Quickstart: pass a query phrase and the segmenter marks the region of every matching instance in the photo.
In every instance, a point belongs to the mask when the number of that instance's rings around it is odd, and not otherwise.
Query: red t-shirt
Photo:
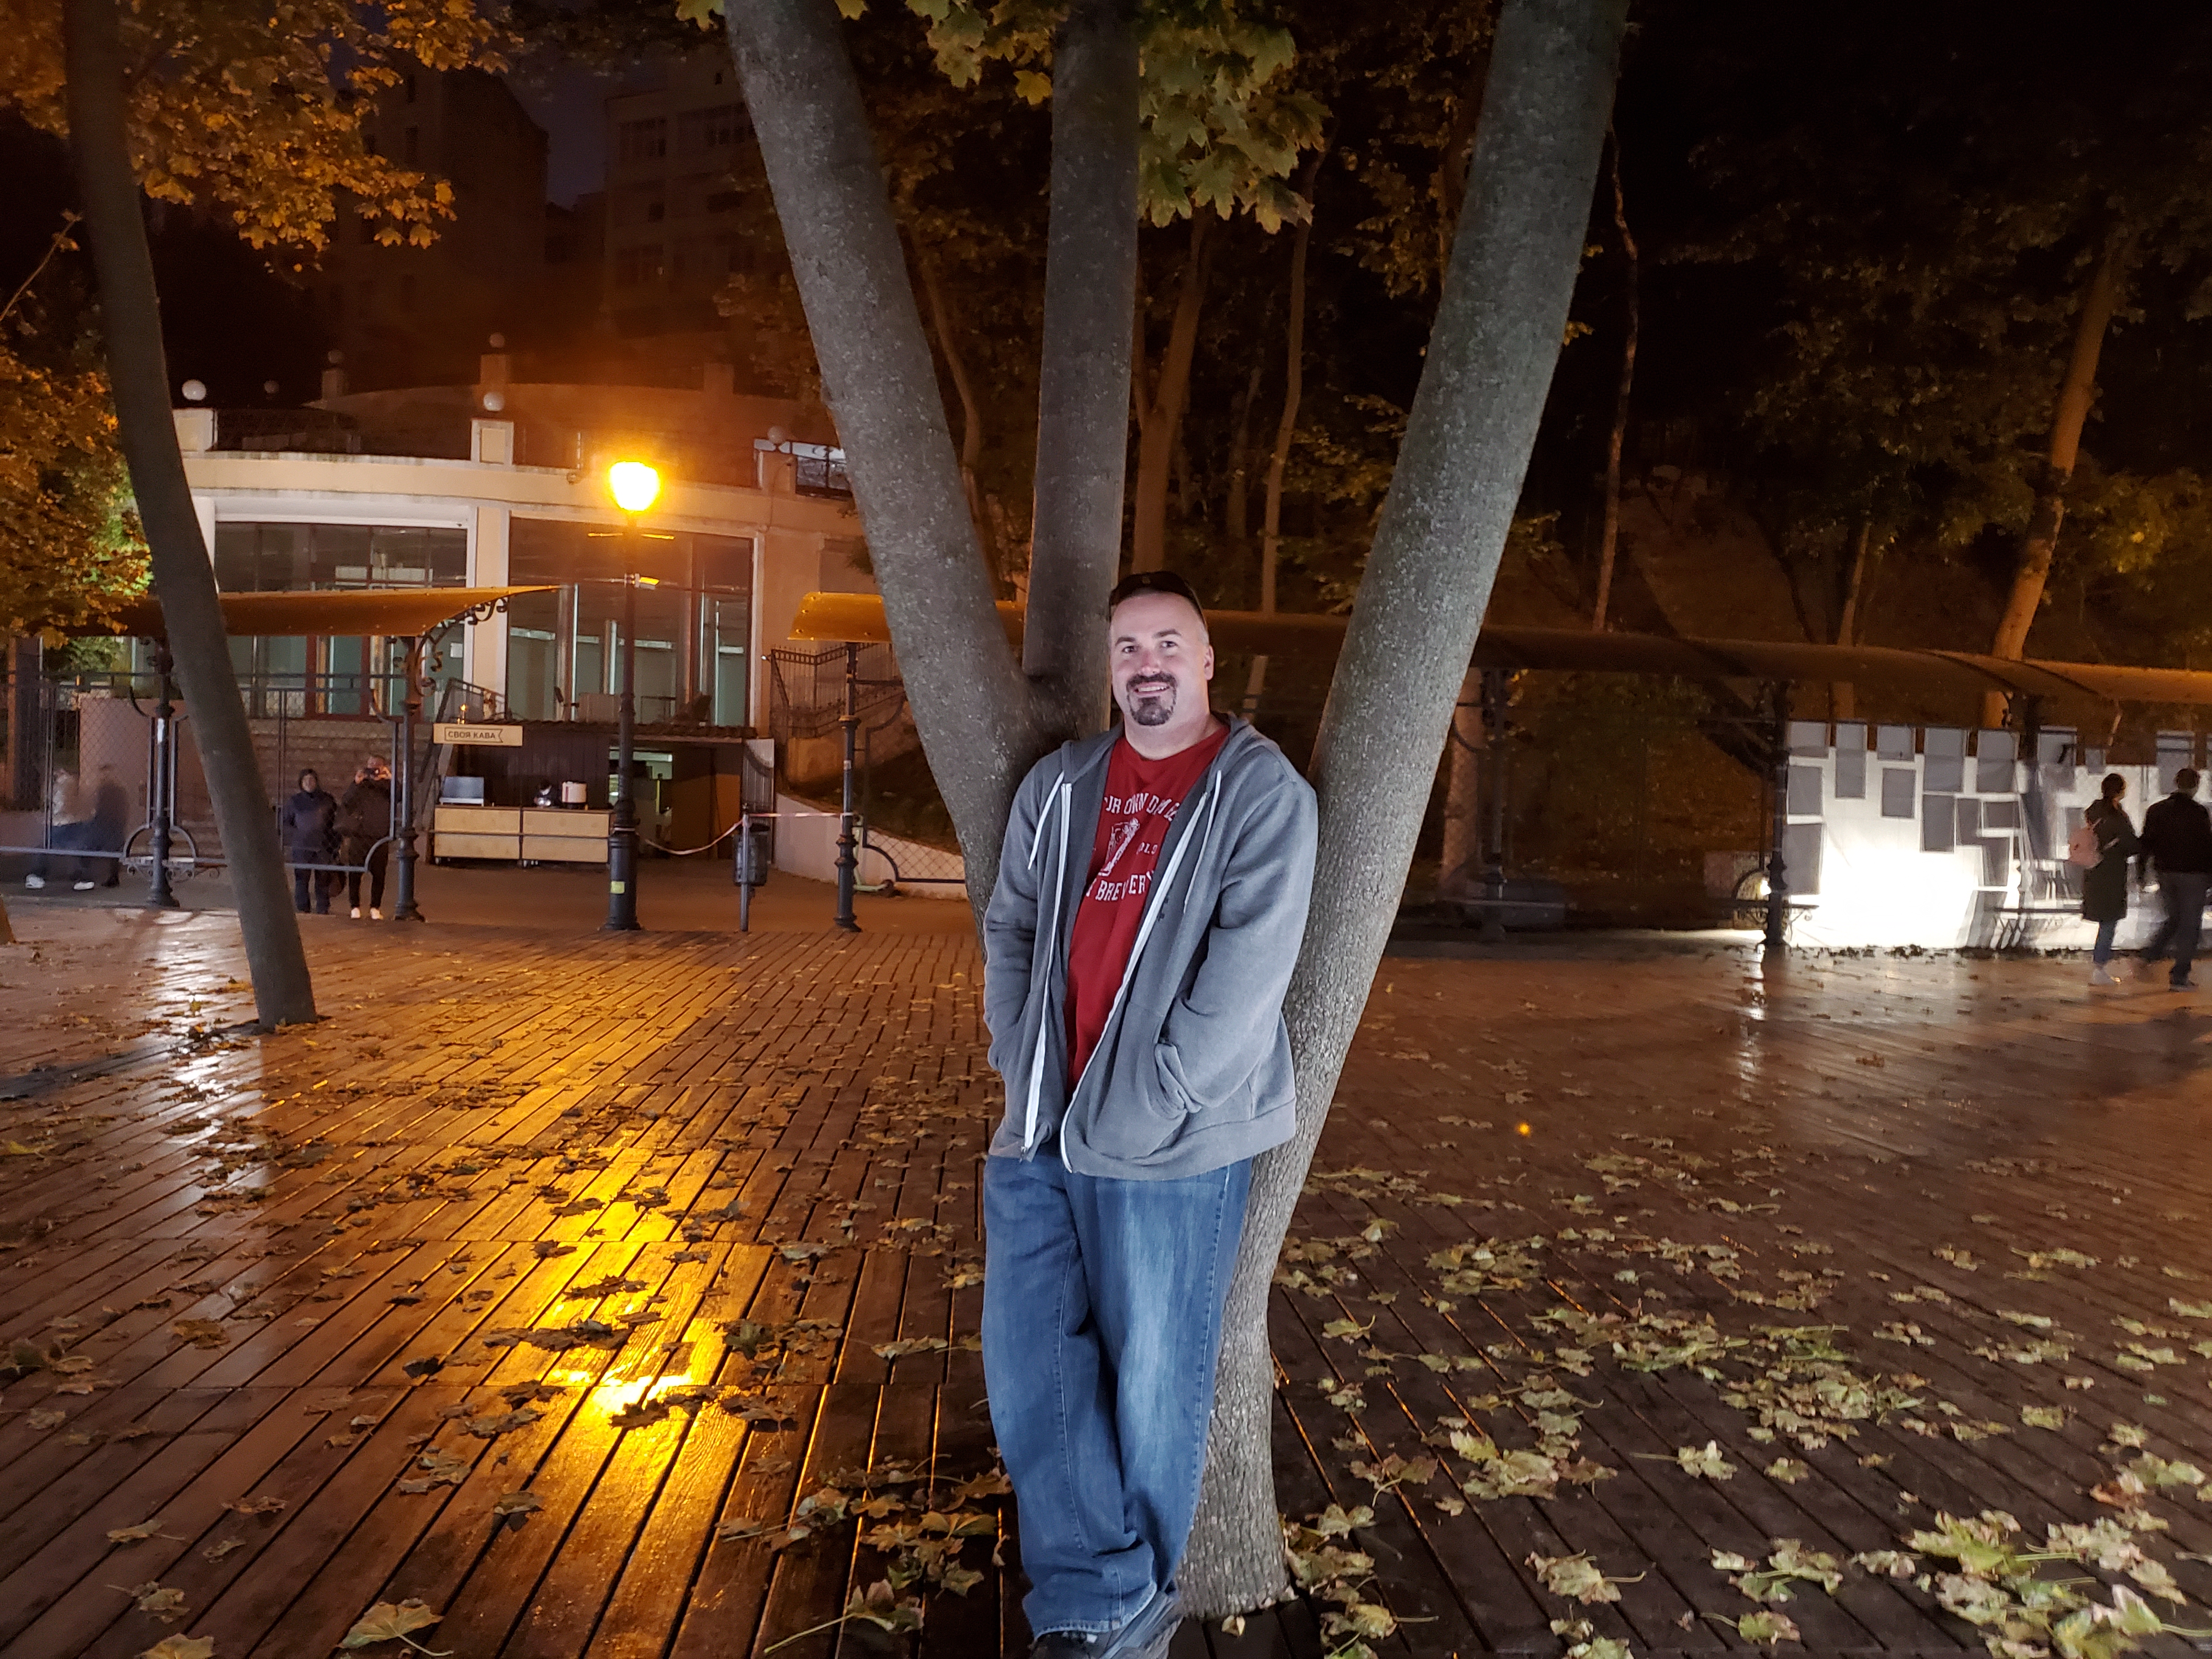
[[[1071,1089],[1080,1076],[1107,1024],[1134,944],[1165,838],[1181,805],[1222,747],[1229,730],[1218,722],[1208,736],[1172,756],[1153,760],[1140,756],[1124,738],[1113,744],[1089,870],[1089,881],[1073,923],[1069,958],[1067,1014]]]

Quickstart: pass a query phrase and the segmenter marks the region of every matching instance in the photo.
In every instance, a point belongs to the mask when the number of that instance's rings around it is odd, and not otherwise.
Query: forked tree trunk
[[[1626,219],[1617,135],[1611,143],[1611,182],[1613,217],[1626,264],[1626,300],[1625,335],[1613,418],[1608,438],[1599,566],[1591,630],[1605,632],[1618,543],[1623,449],[1630,412],[1640,321],[1638,250]]]
[[[2124,241],[2116,233],[2100,257],[2080,304],[2069,366],[2057,398],[2046,456],[2014,581],[1991,647],[1993,656],[2017,660],[2024,658],[2026,643],[2045,592],[2064,513],[2066,494],[2078,456],[2079,439],[2093,402],[2102,342],[2117,306],[2124,255]],[[1985,695],[1983,724],[1992,728],[2003,723],[2005,699],[2002,692]]]
[[[970,899],[979,916],[994,881],[998,851],[1015,783],[1042,744],[1028,692],[1002,629],[965,501],[937,380],[860,91],[843,41],[834,0],[751,0],[728,11],[733,58],[750,112],[818,361],[826,401],[836,424],[927,757],[951,815],[965,856]],[[1042,579],[1031,587],[1032,613],[1054,581]]]
[[[1073,0],[1055,38],[1053,71],[1053,134],[1030,576],[1022,664],[1036,690],[1042,728],[1053,739],[1089,735],[1103,726],[1108,702],[1104,609],[1118,569],[1127,465],[1130,377],[1128,344],[1137,282],[1139,63],[1132,0]]]
[[[1312,775],[1321,799],[1321,836],[1312,913],[1285,1006],[1297,1069],[1297,1133],[1259,1162],[1228,1309],[1200,1513],[1182,1579],[1189,1613],[1211,1617],[1260,1606],[1285,1585],[1268,1441],[1273,1389],[1266,1313],[1273,1271],[1397,907],[1438,759],[1494,578],[1559,350],[1608,118],[1626,0],[1504,0],[1465,204],[1416,398],[1316,740]]]
[[[67,107],[82,203],[92,240],[112,394],[140,520],[149,546],[154,586],[209,789],[238,908],[259,1023],[264,1030],[316,1018],[313,989],[267,792],[238,690],[216,581],[179,449],[170,403],[158,298],[127,133],[124,66],[116,0],[64,0]]]
[[[1497,567],[1562,337],[1607,117],[1626,0],[1504,0],[1464,215],[1410,422],[1315,751],[1322,817],[1315,908],[1286,1007],[1299,1066],[1298,1133],[1259,1167],[1231,1302],[1205,1493],[1184,1579],[1194,1613],[1258,1606],[1285,1584],[1268,1447],[1267,1287],[1289,1218],[1401,890],[1435,766]],[[765,160],[925,743],[968,852],[971,894],[988,896],[1012,788],[1036,744],[965,522],[957,465],[833,0],[751,0],[729,10],[733,49]],[[1079,0],[1055,50],[1053,254],[1065,286],[1103,288],[1121,304],[1047,305],[1047,373],[1113,354],[1123,374],[1107,421],[1078,422],[1076,400],[1048,393],[1040,433],[1037,565],[1028,640],[1044,673],[1089,681],[1103,713],[1105,643],[1098,613],[1114,564],[1100,494],[1045,489],[1048,473],[1099,482],[1074,462],[1103,428],[1124,448],[1134,268],[1097,257],[1073,267],[1061,252],[1135,232],[1136,65],[1125,8]],[[1049,635],[1039,626],[1041,602],[1075,580],[1096,584],[1096,596],[1065,603]]]
[[[1210,259],[1208,239],[1214,216],[1211,208],[1194,208],[1187,258],[1180,279],[1169,337],[1150,388],[1139,388],[1139,471],[1133,501],[1132,568],[1140,572],[1165,567],[1167,507],[1171,469],[1188,399],[1195,348]],[[1134,337],[1141,341],[1141,319]]]
[[[1308,165],[1305,191],[1309,211],[1294,233],[1289,285],[1285,392],[1266,479],[1262,525],[1260,611],[1272,614],[1277,608],[1281,508],[1288,458],[1294,438],[1302,397],[1304,327],[1305,318],[1305,280],[1312,226],[1312,198],[1323,151],[1317,149]],[[1245,702],[1247,712],[1255,708],[1263,693],[1270,658],[1264,653],[1254,657],[1249,673]]]

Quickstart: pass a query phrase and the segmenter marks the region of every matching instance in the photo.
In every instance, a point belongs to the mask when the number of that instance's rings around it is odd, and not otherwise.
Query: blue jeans
[[[2165,914],[2159,927],[2141,954],[2146,963],[2172,956],[2170,981],[2178,986],[2189,981],[2207,896],[2208,877],[2203,872],[2159,872],[2159,884]]]
[[[2093,963],[2098,966],[2103,966],[2112,959],[2115,936],[2119,919],[2114,918],[2099,921],[2093,952]]]
[[[1049,1145],[1032,1159],[988,1158],[983,1179],[987,1256],[982,1346],[993,1422],[1017,1498],[1022,1563],[1033,1585],[1024,1604],[1033,1632],[1113,1631],[1141,1610],[1155,1593],[1170,1591],[1194,1514],[1204,1462],[1224,1301],[1239,1246],[1250,1176],[1249,1159],[1199,1176],[1163,1181],[1108,1179],[1069,1172]]]

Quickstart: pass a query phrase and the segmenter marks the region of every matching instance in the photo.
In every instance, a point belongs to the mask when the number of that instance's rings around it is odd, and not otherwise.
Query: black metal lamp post
[[[843,712],[840,722],[842,731],[842,806],[836,863],[837,897],[835,926],[842,931],[860,932],[854,910],[857,853],[855,801],[856,738],[858,726],[858,645],[848,641]]]
[[[636,887],[639,822],[634,796],[635,687],[636,597],[641,546],[640,519],[657,498],[660,488],[659,472],[642,462],[622,461],[609,467],[608,486],[617,505],[628,516],[623,538],[624,590],[617,769],[617,794],[612,805],[608,853],[609,908],[604,931],[638,931]]]
[[[152,868],[147,902],[149,907],[168,908],[179,907],[170,882],[169,864],[176,778],[175,755],[175,714],[171,674],[174,664],[165,639],[156,643],[152,658],[159,682],[149,747],[149,822]]]
[[[426,920],[416,899],[416,835],[417,809],[413,793],[415,730],[422,706],[423,638],[418,635],[404,640],[404,682],[398,765],[394,780],[398,845],[393,858],[394,906],[392,914],[392,921],[422,921]]]

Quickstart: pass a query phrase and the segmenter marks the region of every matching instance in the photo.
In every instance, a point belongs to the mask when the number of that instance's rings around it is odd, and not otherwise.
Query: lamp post
[[[617,769],[617,793],[612,805],[608,856],[609,906],[605,931],[636,931],[639,927],[635,888],[639,827],[632,778],[635,723],[635,619],[641,515],[651,507],[659,494],[660,480],[656,470],[641,461],[618,461],[608,468],[608,491],[627,518],[623,540],[624,592]]]

